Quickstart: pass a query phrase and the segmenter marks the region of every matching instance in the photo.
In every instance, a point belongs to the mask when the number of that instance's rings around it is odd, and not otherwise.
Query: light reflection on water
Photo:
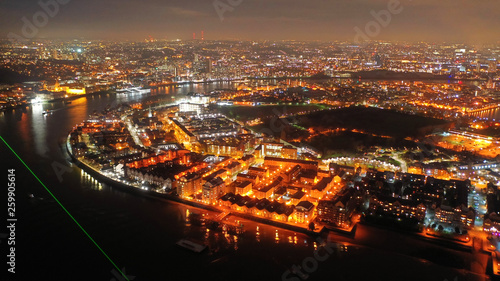
[[[47,129],[46,118],[48,117],[42,114],[44,110],[42,104],[35,104],[32,106],[32,110],[31,123],[32,121],[31,129],[33,133],[33,137],[38,140],[35,144],[36,153],[43,157],[47,156],[48,149],[47,142]]]
[[[101,191],[103,188],[103,184],[89,174],[82,170],[80,170],[81,172],[80,180],[83,188],[89,188],[93,190]]]

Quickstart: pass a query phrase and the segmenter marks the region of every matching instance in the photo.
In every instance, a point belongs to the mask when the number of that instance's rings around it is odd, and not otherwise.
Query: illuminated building
[[[307,194],[301,190],[299,189],[287,188],[287,191],[290,192],[296,190],[290,197],[290,200],[291,204],[296,205],[307,198]]]
[[[262,157],[280,157],[290,159],[297,159],[297,148],[281,143],[276,143],[272,142],[274,143],[262,143],[261,146],[262,151],[261,152]]]
[[[58,92],[64,92],[69,95],[82,95],[86,94],[86,90],[84,86],[77,86],[77,85],[73,87],[69,86],[62,86],[56,81],[55,85],[51,86],[47,86],[46,88],[48,91],[57,93]]]
[[[206,62],[206,72],[209,74],[213,72],[212,61],[211,57],[210,59],[209,57]]]
[[[240,162],[236,161],[234,161],[230,163],[226,166],[227,171],[228,170],[228,175],[233,175],[241,171],[242,166]]]
[[[486,215],[484,221],[483,225],[483,229],[490,232],[495,233],[499,232],[500,228],[500,215],[497,213],[493,212],[491,213]]]
[[[241,159],[246,166],[247,167],[251,167],[249,166],[255,162],[255,157],[253,155],[250,154],[243,156]]]
[[[293,215],[294,220],[299,223],[309,223],[312,219],[313,218],[314,206],[311,202],[307,201],[301,201],[295,208]]]
[[[318,170],[318,162],[316,161],[299,160],[291,159],[287,159],[272,157],[265,157],[264,160],[264,165],[267,166],[273,166],[277,167],[289,165],[294,165],[292,166],[298,165],[303,169],[307,170],[308,169],[316,171]]]
[[[236,137],[228,136],[230,137],[223,137],[212,139],[205,139],[201,141],[203,149],[207,154],[211,154],[223,156],[230,156],[236,158],[241,158],[244,154],[244,149],[247,144],[245,141],[240,139]]]
[[[267,170],[267,167],[249,167],[248,170],[248,174],[252,175],[259,176],[261,179],[265,177],[269,177],[270,173],[268,168]]]
[[[167,128],[173,130],[175,135],[175,137],[179,142],[183,144],[188,148],[197,144],[196,137],[188,130],[181,124],[176,120],[172,118],[168,118],[166,119],[167,123]]]
[[[192,112],[197,114],[201,114],[203,112],[204,106],[205,105],[193,103],[180,103],[179,106],[179,112]]]
[[[217,177],[207,182],[202,186],[203,192],[203,202],[207,204],[212,204],[217,203],[217,201],[224,189],[225,184],[223,179],[219,177]]]
[[[201,191],[201,182],[202,180],[198,173],[190,173],[178,179],[177,184],[177,194],[182,198],[188,198]]]
[[[488,68],[488,72],[492,73],[496,73],[497,71],[497,61],[495,60],[489,60]]]
[[[228,193],[219,198],[219,205],[234,211],[251,214],[256,216],[285,222],[289,221],[294,210],[294,206],[289,206],[276,202],[272,202],[267,199],[260,199],[260,200],[246,196],[236,195],[233,193]]]
[[[234,184],[235,190],[235,194],[245,195],[246,194],[252,190],[252,182],[248,181],[235,181]]]
[[[319,199],[323,198],[333,187],[334,186],[334,182],[333,177],[324,177],[315,184],[311,189],[310,196],[314,198]]]
[[[239,173],[237,176],[237,180],[244,181],[249,181],[253,183],[254,184],[258,184],[260,179],[261,178],[257,175],[253,174],[249,174]]]
[[[300,165],[295,165],[295,166],[287,168],[288,169],[281,174],[281,175],[284,179],[284,182],[290,182],[297,179],[297,178],[301,171],[301,169]]]
[[[386,196],[372,196],[370,199],[369,208],[370,212],[374,214],[380,214],[391,217],[396,218],[412,218],[421,221],[425,218],[426,208],[423,203],[419,203],[415,201]]]
[[[354,193],[354,189],[351,189],[346,192],[336,197],[332,200],[319,200],[317,208],[317,217],[320,221],[333,224],[336,226],[341,226],[349,222],[349,220],[355,208],[354,200],[351,199]]]
[[[262,199],[265,198],[269,198],[273,195],[275,190],[283,185],[283,178],[279,176],[274,180],[270,183],[265,185],[260,185],[253,188],[252,191],[256,198]]]
[[[475,219],[476,214],[474,210],[466,207],[464,204],[455,208],[449,207],[451,206],[441,205],[440,207],[436,208],[435,213],[435,218],[436,222],[445,223],[449,224],[453,226],[457,226],[467,228],[473,227]]]

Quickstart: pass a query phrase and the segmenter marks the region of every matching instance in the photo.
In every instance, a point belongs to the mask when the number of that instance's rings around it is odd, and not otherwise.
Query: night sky
[[[385,11],[390,0],[218,0],[145,0],[140,1],[120,0],[70,0],[66,5],[60,5],[60,11],[43,27],[37,33],[37,38],[127,39],[138,40],[152,36],[158,39],[191,39],[194,31],[200,37],[200,31],[204,29],[205,39],[296,40],[319,40],[323,41],[346,40],[353,40],[355,35],[354,27],[365,29],[366,24],[374,19],[370,12]],[[390,23],[370,38],[384,40],[491,43],[500,41],[500,0],[399,0],[403,10],[398,14],[393,14]],[[20,34],[23,26],[22,17],[30,20],[36,12],[42,10],[37,0],[0,0],[1,37],[6,37],[9,32]],[[217,1],[232,9],[223,13],[223,21],[219,16],[213,3]],[[233,8],[228,3],[236,4]],[[44,2],[57,0],[40,0]]]

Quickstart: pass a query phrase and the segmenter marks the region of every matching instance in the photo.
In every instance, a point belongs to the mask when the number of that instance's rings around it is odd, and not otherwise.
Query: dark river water
[[[209,91],[218,88],[229,88],[229,84],[216,84],[161,88],[143,96],[130,97],[111,94],[80,98],[67,105],[57,102],[0,113],[0,134],[57,199],[119,268],[124,270],[131,280],[303,280],[296,276],[283,274],[294,266],[309,262],[310,273],[301,277],[313,280],[485,280],[482,273],[486,272],[486,255],[449,249],[402,234],[368,226],[360,226],[354,239],[332,234],[327,239],[347,245],[343,251],[314,264],[314,250],[318,243],[310,236],[244,220],[246,233],[238,237],[220,232],[209,231],[203,227],[193,225],[185,218],[188,212],[207,212],[175,203],[149,199],[118,190],[98,182],[68,161],[68,156],[60,145],[74,125],[81,122],[94,110],[102,110],[110,103],[143,99],[172,101],[183,93]],[[7,212],[7,169],[16,169],[16,184],[15,275],[7,272],[7,238],[0,236],[2,269],[1,280],[126,280],[119,276],[110,261],[4,144],[0,143],[3,214]],[[194,237],[208,242],[209,250],[198,255],[177,246],[175,242],[184,237]],[[48,109],[55,110],[52,115],[44,117],[41,112]],[[9,232],[2,227],[0,234]],[[27,194],[34,194],[35,198],[29,198]]]

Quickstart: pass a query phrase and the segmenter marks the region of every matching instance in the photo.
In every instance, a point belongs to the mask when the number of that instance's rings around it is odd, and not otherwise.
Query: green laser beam
[[[125,280],[130,281],[127,277],[120,269],[111,259],[97,243],[87,232],[70,213],[60,202],[53,194],[28,166],[15,151],[11,147],[1,135],[0,138],[11,151],[20,161],[31,173],[45,189],[59,205],[66,213],[76,224],[83,232],[94,244],[101,252],[111,263],[125,279]]]

